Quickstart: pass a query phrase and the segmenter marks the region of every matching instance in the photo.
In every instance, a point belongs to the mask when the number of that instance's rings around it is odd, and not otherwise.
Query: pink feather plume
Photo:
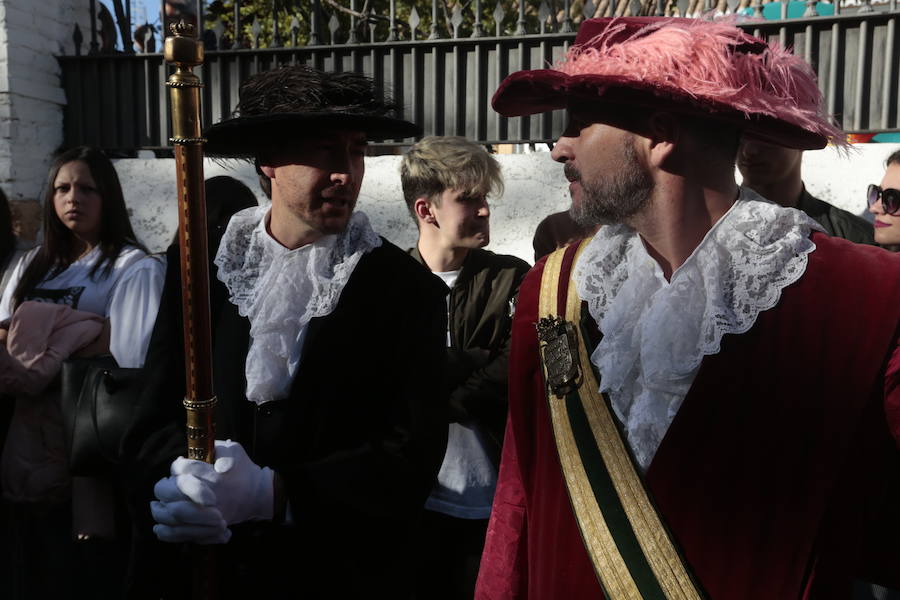
[[[699,102],[733,108],[747,115],[761,114],[786,121],[822,135],[838,146],[845,148],[848,144],[841,130],[824,110],[824,103],[813,71],[805,61],[778,45],[771,44],[759,53],[735,52],[734,47],[754,40],[734,26],[733,21],[715,22],[693,19],[670,19],[649,25],[622,41],[624,26],[613,21],[604,31],[586,44],[571,47],[565,58],[553,68],[568,75],[601,75],[621,77],[659,88],[688,93]]]

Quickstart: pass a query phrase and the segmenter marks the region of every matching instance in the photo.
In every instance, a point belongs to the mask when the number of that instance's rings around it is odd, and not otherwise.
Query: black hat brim
[[[205,140],[204,149],[207,156],[218,157],[252,158],[275,143],[308,137],[324,130],[347,130],[364,132],[369,141],[403,140],[420,136],[423,130],[417,125],[405,120],[385,116],[357,114],[337,111],[296,113],[276,113],[227,119],[209,127],[203,134]]]

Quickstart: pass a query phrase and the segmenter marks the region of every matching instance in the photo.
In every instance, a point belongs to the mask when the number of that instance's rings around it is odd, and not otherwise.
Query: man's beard
[[[638,162],[634,144],[634,136],[628,136],[622,142],[621,160],[618,165],[609,165],[610,174],[594,182],[587,182],[581,179],[580,173],[568,162],[564,167],[567,177],[573,178],[581,184],[582,190],[581,202],[573,204],[569,212],[574,221],[581,227],[588,229],[600,225],[616,224],[624,222],[639,212],[649,203],[654,184],[650,175]]]

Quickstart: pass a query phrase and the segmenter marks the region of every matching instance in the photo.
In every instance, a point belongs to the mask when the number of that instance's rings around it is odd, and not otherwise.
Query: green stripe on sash
[[[574,436],[583,464],[598,504],[602,508],[605,521],[640,593],[644,600],[667,600],[639,545],[624,509],[617,494],[598,447],[593,442],[593,434],[584,411],[580,396],[575,390],[566,397],[566,408]]]

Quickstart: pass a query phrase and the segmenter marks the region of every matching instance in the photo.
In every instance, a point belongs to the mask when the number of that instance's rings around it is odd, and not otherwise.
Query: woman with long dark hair
[[[156,260],[141,261],[148,255],[146,249],[137,240],[129,220],[118,176],[110,160],[99,149],[82,146],[67,151],[57,156],[50,168],[43,204],[43,243],[27,254],[14,271],[0,303],[0,322],[9,318],[22,301],[33,300],[62,304],[106,317],[108,321],[104,337],[111,333],[109,346],[95,349],[111,351],[120,366],[140,366],[156,313],[141,311],[141,304],[158,305],[159,290],[153,288],[161,279],[162,265]],[[128,318],[127,326],[115,327],[117,320]],[[135,339],[145,342],[136,345]]]
[[[120,367],[141,367],[158,309],[164,275],[164,263],[149,255],[138,241],[130,224],[119,179],[110,160],[99,149],[78,146],[57,156],[49,171],[43,209],[43,243],[25,255],[16,268],[0,302],[0,328],[8,318],[24,324],[27,313],[45,308],[35,302],[65,305],[84,318],[93,321],[100,334],[78,352],[80,356],[111,355]],[[0,460],[0,473],[4,499],[11,503],[15,569],[12,597],[80,597],[88,589],[95,598],[122,597],[120,586],[127,558],[127,525],[123,525],[111,482],[69,476],[58,392],[51,387],[36,395],[17,393],[13,418]],[[27,339],[32,330],[20,325],[16,332]]]

